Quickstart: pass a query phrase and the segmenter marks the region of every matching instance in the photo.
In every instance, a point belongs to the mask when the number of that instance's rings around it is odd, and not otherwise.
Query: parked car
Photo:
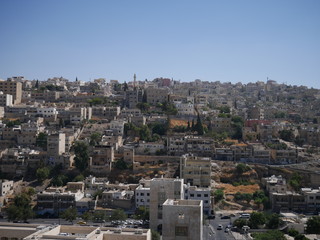
[[[81,225],[85,225],[88,224],[84,221],[80,221],[78,222],[77,223],[77,224]]]
[[[230,216],[226,215],[225,216],[221,216],[221,219],[230,219]]]
[[[225,233],[226,233],[230,232],[230,228],[225,228]]]

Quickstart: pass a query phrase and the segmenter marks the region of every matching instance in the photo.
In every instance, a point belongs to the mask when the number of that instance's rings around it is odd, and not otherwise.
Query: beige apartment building
[[[210,187],[211,185],[211,158],[206,158],[198,157],[188,154],[181,156],[180,161],[180,177],[187,183],[191,183],[189,184],[193,186],[204,187]]]
[[[49,135],[47,139],[47,148],[48,156],[53,157],[58,156],[64,153],[65,153],[65,133],[56,133]]]
[[[95,146],[93,152],[91,156],[89,165],[90,169],[90,171],[99,176],[103,176],[107,173],[111,171],[112,164],[114,160],[114,149],[112,146],[104,145],[98,145],[100,146]]]
[[[184,199],[184,193],[183,186],[184,182],[183,179],[161,178],[155,178],[150,181],[150,229],[161,231],[163,222],[163,203],[168,199]]]
[[[190,239],[195,240],[202,240],[203,230],[203,205],[202,201],[198,200],[183,200],[167,199],[163,205],[163,233],[162,240],[188,240]]]
[[[145,91],[147,98],[147,102],[151,104],[155,105],[158,103],[162,103],[168,101],[169,88],[154,88],[150,87],[145,90]]]
[[[19,82],[14,81],[10,80],[4,81],[5,80],[0,80],[0,92],[1,90],[4,94],[8,94],[12,95],[13,99],[13,103],[16,104],[17,104],[21,103],[22,95],[22,84]]]

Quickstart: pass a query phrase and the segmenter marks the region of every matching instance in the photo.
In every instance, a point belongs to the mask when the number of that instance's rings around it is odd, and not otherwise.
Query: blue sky
[[[45,80],[50,77],[62,76],[72,80],[76,78],[86,81],[101,77],[109,79],[117,79],[122,82],[131,81],[135,72],[138,80],[151,80],[157,77],[167,77],[183,81],[191,81],[198,79],[209,81],[235,82],[247,82],[266,81],[267,77],[282,83],[320,88],[320,0],[270,0],[266,1],[248,0],[202,0],[198,1],[180,0],[164,0],[160,1],[142,0],[97,0],[93,1],[75,0],[56,0],[52,1],[34,0],[0,0],[0,78],[21,75],[29,79]]]

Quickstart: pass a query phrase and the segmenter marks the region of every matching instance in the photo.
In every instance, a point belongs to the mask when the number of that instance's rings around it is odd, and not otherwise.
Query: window
[[[182,226],[176,226],[175,229],[175,236],[188,236],[188,227]]]
[[[201,197],[201,194],[197,194],[197,197]]]

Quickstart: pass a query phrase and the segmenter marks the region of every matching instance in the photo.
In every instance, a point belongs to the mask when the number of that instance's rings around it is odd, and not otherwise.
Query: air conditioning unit
[[[135,232],[135,234],[143,234],[143,230],[141,229],[136,229]]]
[[[114,230],[114,233],[122,233],[122,229],[120,228],[118,228]]]

